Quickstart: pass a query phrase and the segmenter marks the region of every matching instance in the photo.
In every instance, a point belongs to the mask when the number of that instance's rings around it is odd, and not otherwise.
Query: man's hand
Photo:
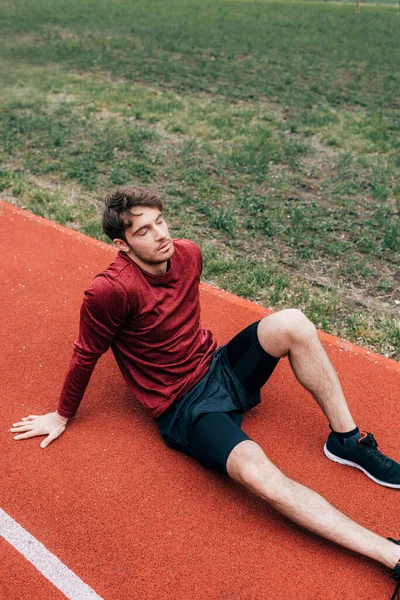
[[[9,431],[19,433],[13,438],[17,440],[29,438],[42,435],[48,435],[39,445],[43,448],[47,447],[50,443],[61,435],[65,431],[68,419],[56,413],[50,413],[43,415],[32,415],[22,418],[21,422],[15,423]]]

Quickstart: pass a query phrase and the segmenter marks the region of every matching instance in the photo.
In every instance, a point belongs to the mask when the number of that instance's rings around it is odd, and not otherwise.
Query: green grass
[[[397,32],[400,15],[398,6],[362,6],[361,15],[354,15],[353,5],[327,2],[281,2],[277,0],[139,0],[133,4],[115,0],[88,2],[0,0],[0,59],[4,65],[0,83],[0,189],[5,200],[104,240],[99,223],[102,196],[115,186],[132,182],[159,190],[168,203],[168,219],[176,236],[189,236],[200,244],[204,253],[204,277],[208,281],[276,309],[298,306],[320,327],[394,358],[400,358],[399,306],[400,110],[400,45]]]

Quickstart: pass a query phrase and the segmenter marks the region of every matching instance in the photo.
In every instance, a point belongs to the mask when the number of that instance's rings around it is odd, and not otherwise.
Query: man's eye
[[[147,232],[147,230],[145,230],[141,233],[139,233],[139,236],[144,236]]]

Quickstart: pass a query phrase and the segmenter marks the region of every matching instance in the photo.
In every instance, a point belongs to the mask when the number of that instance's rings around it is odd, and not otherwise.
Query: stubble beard
[[[128,246],[133,257],[138,259],[142,264],[147,265],[152,265],[152,266],[161,264],[165,263],[171,259],[175,252],[175,249],[172,240],[170,240],[171,248],[167,255],[162,258],[154,258],[145,253],[139,252],[132,247],[131,245],[126,242]]]

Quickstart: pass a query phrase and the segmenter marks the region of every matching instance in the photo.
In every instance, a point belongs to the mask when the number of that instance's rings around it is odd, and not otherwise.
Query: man
[[[45,447],[64,432],[69,418],[75,415],[98,358],[111,347],[125,380],[136,397],[156,419],[162,436],[167,445],[192,456],[208,467],[222,471],[251,490],[298,524],[335,542],[378,561],[393,569],[396,578],[400,579],[400,546],[362,527],[337,510],[318,494],[285,476],[241,429],[242,414],[260,402],[260,388],[265,384],[281,357],[288,356],[296,377],[313,395],[323,411],[332,430],[323,450],[329,459],[360,469],[378,484],[400,489],[400,465],[380,453],[372,434],[360,432],[352,418],[335,371],[320,342],[315,327],[299,310],[284,310],[264,318],[241,331],[225,346],[218,348],[212,333],[200,327],[199,285],[203,259],[197,245],[187,240],[171,239],[163,214],[163,205],[159,197],[142,188],[124,187],[106,197],[103,218],[103,230],[113,241],[119,252],[113,263],[95,278],[85,293],[81,311],[80,330],[56,412],[43,415],[25,417],[11,429],[19,440],[47,434],[40,446]]]

